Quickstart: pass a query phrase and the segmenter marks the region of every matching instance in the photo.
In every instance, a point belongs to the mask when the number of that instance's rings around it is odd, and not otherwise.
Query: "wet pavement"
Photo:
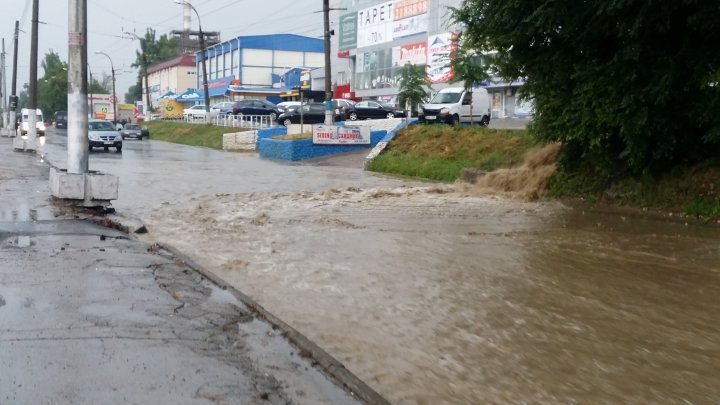
[[[11,139],[0,138],[0,371],[0,404],[70,403],[75,404],[165,403],[202,404],[270,403],[274,404],[359,403],[354,398],[317,369],[313,361],[288,342],[280,331],[257,316],[234,295],[210,282],[173,255],[155,245],[131,239],[125,234],[96,224],[92,213],[72,210],[51,200],[48,188],[48,166],[35,154],[13,152]]]
[[[153,142],[127,144],[121,156],[93,152],[90,165],[120,175],[121,200],[115,204],[120,213],[138,214],[151,230],[148,239],[175,246],[306,334],[394,403],[440,404],[475,403],[658,403],[711,404],[720,401],[720,323],[720,229],[618,214],[605,214],[555,203],[526,203],[445,187],[375,175],[352,167],[281,163],[262,160],[256,157]]]

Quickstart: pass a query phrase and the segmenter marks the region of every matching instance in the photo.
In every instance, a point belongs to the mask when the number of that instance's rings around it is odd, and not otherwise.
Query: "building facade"
[[[453,83],[454,73],[448,65],[450,54],[456,45],[455,38],[462,27],[451,25],[449,7],[459,6],[462,0],[352,0],[348,1],[335,1],[335,5],[346,9],[335,11],[331,18],[334,23],[333,29],[336,34],[332,40],[333,70],[333,80],[335,88],[350,89],[337,97],[372,99],[384,102],[393,102],[398,92],[399,70],[405,63],[425,65],[432,92],[451,86],[461,86]],[[516,105],[520,104],[517,95],[521,82],[506,83],[496,80],[485,84],[491,96],[492,113],[494,118],[513,116]]]
[[[148,83],[149,89],[145,89],[145,92],[149,90],[151,99],[156,100],[162,96],[169,92],[179,94],[190,88],[196,88],[196,69],[195,56],[186,54],[164,62],[148,67]]]
[[[204,56],[206,60],[208,88],[212,103],[227,99],[252,98],[267,98],[274,101],[280,101],[279,95],[287,89],[284,82],[284,78],[287,72],[297,68],[310,69],[324,66],[324,47],[322,39],[307,37],[291,34],[276,34],[272,35],[240,36],[204,49]],[[197,61],[195,69],[199,73],[195,78],[194,86],[201,91],[204,90],[202,72],[203,53],[196,53]]]

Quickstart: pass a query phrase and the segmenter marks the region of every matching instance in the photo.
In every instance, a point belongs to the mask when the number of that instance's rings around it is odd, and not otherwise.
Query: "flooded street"
[[[668,402],[715,403],[720,396],[720,324],[720,247],[717,228],[703,228],[587,213],[553,204],[511,202],[499,199],[439,193],[434,188],[350,189],[311,193],[223,195],[163,206],[149,221],[155,236],[187,252],[324,347],[394,403],[436,404],[440,403],[595,402],[618,403]]]
[[[388,399],[396,404],[554,403],[719,403],[720,391],[720,228],[603,214],[553,203],[528,203],[380,176],[354,168],[286,164],[240,155],[151,141],[127,142],[121,155],[92,153],[91,168],[120,175],[120,200],[113,204],[121,215],[140,216],[151,232],[143,237],[175,247],[228,281],[321,346]],[[57,145],[49,145],[51,159],[59,155]]]

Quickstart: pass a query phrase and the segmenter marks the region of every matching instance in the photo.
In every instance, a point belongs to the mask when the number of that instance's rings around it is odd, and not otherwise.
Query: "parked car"
[[[115,127],[113,123],[109,121],[96,119],[92,119],[88,121],[88,127],[89,149],[91,150],[95,147],[102,147],[106,150],[113,146],[119,154],[122,149],[122,137],[119,131]]]
[[[405,113],[403,110],[383,105],[374,101],[363,101],[355,104],[347,109],[347,117],[350,121],[365,119],[379,119],[386,118],[405,117]]]
[[[240,100],[233,103],[232,110],[232,115],[267,115],[272,122],[275,122],[280,114],[280,112],[277,108],[276,105],[266,100],[252,99],[248,99],[244,100]]]
[[[29,130],[29,119],[31,110],[26,108],[21,109],[21,114],[19,118],[18,129],[18,134],[22,136],[27,134]],[[42,111],[40,109],[36,109],[36,131],[38,136],[44,136],[46,128],[44,120]]]
[[[124,127],[120,132],[123,140],[124,140],[130,137],[141,140],[143,139],[142,129],[139,124],[127,123]]]
[[[336,109],[336,113],[342,116],[342,120],[347,120],[347,114],[350,108],[356,104],[356,102],[352,100],[346,99],[333,99],[333,108]]]
[[[284,101],[286,102],[281,102],[276,105],[276,107],[279,111],[281,114],[295,109],[299,107],[299,106],[303,104],[299,101]]]
[[[55,114],[54,120],[55,124],[54,124],[56,129],[67,129],[67,112],[65,111],[57,111]]]
[[[205,115],[205,104],[196,104],[183,110],[183,117],[187,120],[200,119],[204,119]]]
[[[305,104],[293,110],[281,114],[278,118],[278,124],[286,126],[293,124],[301,123],[301,114],[303,123],[311,124],[316,123],[324,123],[325,119],[325,107],[323,103],[308,103],[310,104]],[[343,120],[343,116],[335,111],[334,113],[334,120],[335,122]]]
[[[211,106],[211,116],[223,115],[227,115],[232,113],[232,107],[234,103],[230,101],[226,101],[228,102],[223,102],[217,103]]]

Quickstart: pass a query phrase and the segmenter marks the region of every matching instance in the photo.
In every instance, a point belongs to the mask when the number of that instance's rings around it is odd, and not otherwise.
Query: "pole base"
[[[117,176],[96,172],[92,172],[80,174],[73,174],[61,169],[51,168],[49,181],[51,193],[53,197],[64,200],[72,200],[78,205],[86,207],[102,207],[106,208],[110,205],[110,201],[118,199],[119,180]]]
[[[28,152],[35,152],[37,148],[36,142],[32,142],[27,139],[25,139],[21,136],[16,136],[13,140],[13,147],[15,151]]]

